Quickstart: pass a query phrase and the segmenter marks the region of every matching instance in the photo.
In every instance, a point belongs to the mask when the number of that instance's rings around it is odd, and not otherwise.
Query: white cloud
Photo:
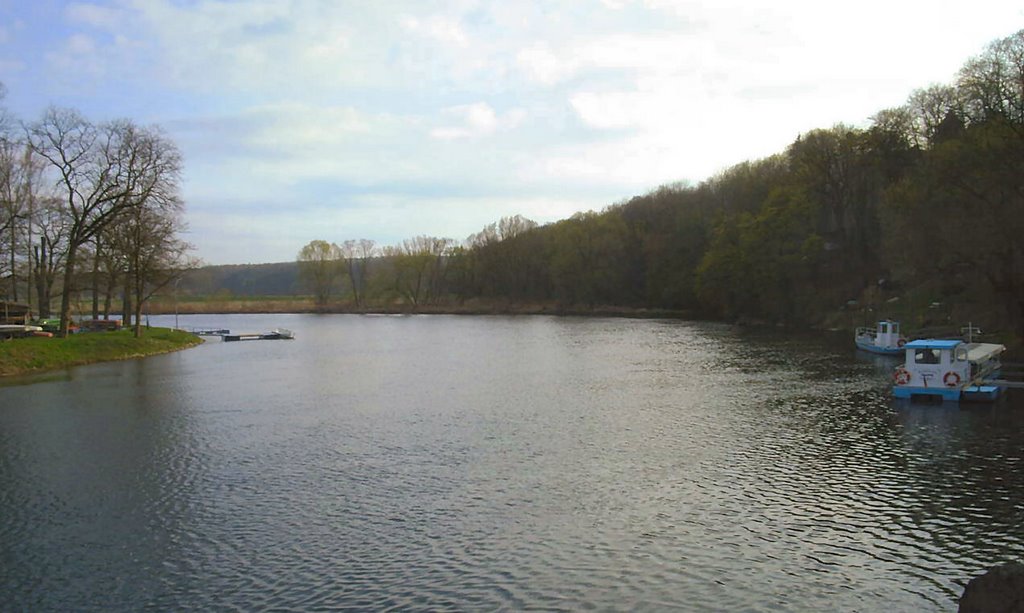
[[[234,214],[239,228],[278,250],[284,215],[300,216],[286,259],[328,224],[342,228],[334,238],[429,234],[459,238],[502,216],[520,212],[539,221],[551,221],[680,179],[698,181],[730,164],[780,151],[800,132],[841,122],[860,122],[879,109],[901,103],[913,88],[951,79],[957,68],[988,41],[1011,33],[1024,19],[1021,9],[999,0],[982,0],[968,12],[922,0],[900,3],[866,0],[855,7],[805,0],[753,3],[743,0],[579,0],[574,2],[462,0],[440,2],[324,0],[97,0],[62,6],[63,23],[31,23],[53,43],[42,67],[30,51],[8,52],[23,36],[14,19],[0,27],[1,71],[13,99],[21,93],[12,75],[40,74],[25,87],[35,95],[89,101],[106,116],[151,117],[168,125],[187,156],[185,195],[195,215]]]
[[[571,57],[562,57],[554,52],[547,43],[534,43],[519,51],[516,58],[519,68],[524,71],[527,77],[545,85],[553,85],[566,79],[578,70],[578,63]]]
[[[401,20],[402,26],[411,33],[425,36],[439,42],[461,48],[469,46],[469,38],[457,21],[436,16],[420,19],[416,17],[408,16]]]
[[[429,133],[433,138],[441,140],[454,140],[489,136],[500,130],[507,130],[512,129],[519,125],[527,115],[523,109],[514,109],[500,116],[495,111],[491,106],[483,102],[473,104],[450,107],[441,112],[450,122],[445,126],[433,128]],[[457,125],[450,125],[453,120]]]
[[[256,128],[249,141],[257,145],[280,145],[282,140],[286,141],[291,152],[299,152],[317,147],[334,147],[351,140],[353,135],[365,134],[372,131],[374,122],[379,124],[382,119],[369,116],[350,106],[334,107],[321,107],[298,103],[287,103],[253,108],[245,113],[257,119],[253,122]]]
[[[351,49],[352,45],[351,41],[349,37],[341,34],[334,34],[333,38],[329,37],[322,41],[308,45],[306,49],[306,54],[309,60],[316,62],[332,62],[342,60]]]

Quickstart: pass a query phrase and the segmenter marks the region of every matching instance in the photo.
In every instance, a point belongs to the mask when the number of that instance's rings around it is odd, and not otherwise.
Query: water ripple
[[[534,318],[358,317],[252,317],[187,323],[259,330],[282,325],[298,332],[295,343],[208,344],[177,356],[96,367],[57,381],[0,389],[0,610],[200,609],[205,610],[683,610],[912,610],[952,608],[966,579],[995,562],[1024,555],[1024,477],[1021,473],[1024,415],[1015,402],[975,411],[893,404],[887,397],[887,369],[820,340],[683,322]]]

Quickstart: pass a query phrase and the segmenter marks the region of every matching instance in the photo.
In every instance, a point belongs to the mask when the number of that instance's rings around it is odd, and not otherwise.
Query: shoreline
[[[135,339],[131,331],[77,333],[66,338],[51,338],[37,337],[6,340],[0,343],[0,384],[9,384],[23,378],[90,364],[141,358],[175,352],[196,346],[204,342],[201,338],[191,333],[164,328],[144,329],[142,338]]]
[[[378,305],[359,307],[344,304],[314,305],[311,300],[289,298],[278,300],[225,300],[180,302],[176,305],[160,301],[151,304],[147,314],[154,315],[281,314],[372,314],[395,315],[401,314],[466,315],[543,315],[566,316],[619,317],[646,319],[656,318],[673,319],[692,319],[697,316],[690,311],[638,307],[602,306],[564,306],[552,304],[512,304],[471,302],[463,304],[425,305]]]

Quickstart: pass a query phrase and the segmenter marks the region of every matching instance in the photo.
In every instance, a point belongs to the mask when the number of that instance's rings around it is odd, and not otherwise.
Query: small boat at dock
[[[970,343],[957,339],[921,339],[906,343],[903,349],[905,357],[905,362],[894,370],[893,396],[902,399],[931,399],[957,401],[984,400],[995,400],[1004,388],[1006,382],[999,380],[1001,367],[1000,356],[1006,349],[1004,345],[992,343]]]
[[[858,327],[855,331],[855,344],[859,349],[873,353],[884,355],[891,355],[896,356],[902,353],[908,339],[901,335],[899,322],[890,320],[883,320],[878,322],[876,327]]]

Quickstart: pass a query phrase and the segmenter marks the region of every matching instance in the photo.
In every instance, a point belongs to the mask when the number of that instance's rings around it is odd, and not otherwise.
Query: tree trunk
[[[65,338],[68,334],[69,326],[71,322],[71,299],[74,271],[77,258],[77,246],[74,241],[70,241],[66,257],[65,266],[64,282],[61,293],[60,324],[59,335]]]
[[[112,298],[116,289],[116,275],[111,271],[108,277],[107,285],[104,297],[103,316],[103,320],[109,320],[112,303]]]
[[[38,302],[38,313],[40,319],[45,319],[50,317],[50,299],[49,286],[47,282],[47,277],[49,274],[47,262],[46,239],[42,238],[39,246],[33,246],[33,253],[35,260],[35,277],[34,279]]]
[[[134,337],[139,339],[141,336],[141,330],[142,324],[141,324],[143,301],[140,296],[136,296],[134,305],[135,309],[135,314]]]
[[[17,218],[12,215],[10,226],[11,235],[10,254],[11,286],[12,284],[12,298],[14,302],[18,302],[18,300],[16,266],[16,236]]]
[[[92,280],[92,319],[96,320],[99,319],[99,273],[101,250],[101,241],[97,237],[96,245],[96,249],[93,261]]]
[[[142,318],[142,312],[144,300],[144,286],[145,282],[139,269],[138,262],[136,259],[133,263],[134,273],[131,286],[132,293],[132,297],[134,301],[135,314],[134,337],[141,338]],[[128,288],[127,283],[128,279],[126,279],[126,292]]]
[[[124,328],[132,325],[132,316],[131,291],[130,277],[126,272],[123,290],[122,316]]]
[[[353,300],[357,308],[361,305],[359,288],[358,271],[358,264],[354,262],[354,258],[349,258],[347,262],[347,266],[353,293]]]

